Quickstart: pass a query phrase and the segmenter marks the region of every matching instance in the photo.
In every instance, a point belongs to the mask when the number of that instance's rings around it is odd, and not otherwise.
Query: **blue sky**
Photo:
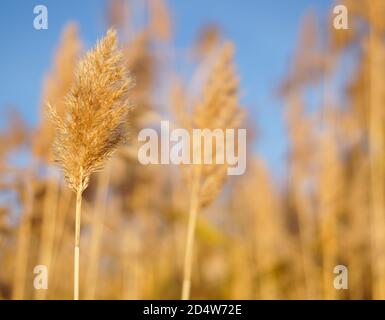
[[[193,42],[201,26],[208,23],[217,23],[223,30],[226,36],[236,44],[236,61],[240,75],[243,91],[242,102],[249,107],[250,116],[255,118],[259,133],[254,148],[264,156],[270,168],[280,171],[285,161],[286,153],[286,135],[282,115],[282,104],[275,95],[275,89],[287,70],[296,41],[303,16],[310,9],[316,11],[319,16],[324,16],[331,6],[332,0],[172,0],[168,0],[174,21],[174,36],[175,46],[179,49],[187,48]],[[0,19],[1,53],[0,66],[0,126],[4,125],[4,110],[7,105],[14,105],[19,109],[29,124],[33,125],[37,121],[39,114],[39,104],[43,75],[50,68],[53,53],[63,26],[69,21],[77,21],[80,27],[80,33],[86,48],[90,47],[105,31],[104,15],[106,4],[105,0],[83,0],[79,1],[69,0],[5,0],[1,2]],[[33,27],[33,8],[39,4],[46,5],[48,9],[49,29],[37,31]]]

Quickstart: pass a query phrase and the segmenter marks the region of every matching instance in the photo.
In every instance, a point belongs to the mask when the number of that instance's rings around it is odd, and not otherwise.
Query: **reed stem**
[[[189,213],[188,229],[187,236],[185,252],[184,265],[184,272],[182,292],[182,300],[189,300],[190,296],[191,280],[192,269],[193,255],[193,250],[195,234],[197,215],[199,204],[199,198],[198,194],[199,188],[199,175],[196,175],[193,183],[191,197]]]
[[[77,192],[76,201],[76,212],[75,233],[75,237],[74,258],[74,300],[79,300],[79,266],[80,244],[80,235],[81,213],[82,195],[82,191],[80,188]]]

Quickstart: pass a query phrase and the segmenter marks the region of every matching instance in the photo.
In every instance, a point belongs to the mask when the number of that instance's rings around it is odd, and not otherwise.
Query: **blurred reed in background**
[[[319,28],[316,15],[310,13],[304,18],[295,52],[286,76],[277,84],[279,96],[283,101],[289,148],[287,156],[287,177],[276,180],[261,155],[249,152],[247,174],[225,180],[221,168],[182,168],[160,165],[143,166],[137,162],[137,133],[144,127],[158,127],[160,119],[172,119],[176,127],[248,127],[248,144],[253,142],[256,123],[241,123],[241,107],[237,98],[238,77],[231,63],[233,45],[226,42],[220,28],[213,25],[203,26],[201,33],[185,54],[196,71],[188,82],[178,75],[174,64],[175,52],[172,43],[174,25],[165,0],[148,0],[148,6],[133,8],[130,1],[109,1],[106,15],[109,26],[117,27],[126,65],[136,82],[130,93],[130,100],[136,107],[129,115],[129,141],[117,151],[102,171],[91,177],[88,188],[83,192],[80,274],[80,299],[179,299],[184,278],[191,285],[190,298],[198,299],[385,299],[385,132],[384,127],[385,81],[385,3],[380,0],[341,1],[349,8],[349,30]],[[59,116],[65,113],[64,97],[73,83],[76,61],[84,54],[76,23],[70,22],[62,32],[50,70],[45,77],[41,103],[41,121],[35,128],[27,127],[16,113],[9,114],[9,127],[0,135],[0,193],[13,195],[14,201],[1,205],[0,214],[0,299],[72,299],[73,247],[76,199],[53,164],[52,146],[55,130],[45,116],[46,102],[54,106]],[[347,266],[349,273],[349,290],[335,290],[333,268],[340,264]],[[40,264],[47,265],[49,272],[48,290],[35,290],[33,267]],[[192,215],[196,230],[193,251],[185,255],[188,220]],[[139,9],[148,12],[147,24],[138,26],[130,16]],[[9,157],[20,152],[27,154],[28,166],[15,166]],[[315,93],[319,98],[315,108],[308,93]],[[192,265],[185,276],[183,271],[185,263]],[[343,66],[348,59],[350,63],[348,74]],[[213,104],[212,96],[219,100]]]

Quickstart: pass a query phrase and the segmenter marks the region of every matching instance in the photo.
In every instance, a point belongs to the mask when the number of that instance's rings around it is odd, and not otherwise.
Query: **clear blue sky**
[[[255,145],[256,150],[262,153],[271,168],[282,168],[286,155],[286,136],[282,115],[282,104],[275,96],[274,92],[282,77],[286,72],[297,37],[302,18],[309,9],[313,9],[320,16],[324,16],[331,5],[332,0],[168,0],[174,20],[175,44],[178,49],[188,47],[195,38],[200,26],[208,22],[215,23],[222,27],[226,36],[235,43],[237,52],[236,58],[243,90],[243,101],[249,108],[250,115],[256,118],[260,133]],[[0,65],[0,113],[3,118],[5,105],[16,105],[29,124],[33,125],[37,121],[39,113],[38,109],[43,75],[50,67],[53,53],[61,31],[66,22],[73,20],[79,23],[81,37],[88,49],[105,31],[105,12],[106,2],[102,0],[3,0],[1,4],[0,17],[1,54]],[[37,31],[33,27],[33,7],[39,4],[47,5],[49,20],[49,29]],[[2,118],[0,126],[5,125]]]

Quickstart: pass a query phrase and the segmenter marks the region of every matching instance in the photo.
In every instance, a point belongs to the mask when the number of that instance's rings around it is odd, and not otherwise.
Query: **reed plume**
[[[129,119],[130,136],[134,137],[143,127],[157,128],[157,119],[177,116],[178,127],[210,130],[237,127],[239,114],[236,74],[232,68],[230,47],[223,44],[222,26],[208,25],[189,47],[174,46],[172,39],[173,24],[165,0],[132,1],[111,0],[108,23],[116,28],[124,40],[122,62],[135,77],[136,87],[129,92],[130,103],[142,106],[111,124],[112,113],[125,103],[126,95],[120,70],[112,61],[114,54],[105,40],[78,67],[77,78],[74,71],[78,64],[79,40],[73,22],[65,28],[50,71],[44,79],[41,108],[44,113],[52,105],[55,124],[42,117],[33,132],[19,116],[0,119],[0,286],[0,299],[71,298],[74,290],[71,280],[74,265],[66,263],[73,251],[73,226],[76,221],[75,254],[75,293],[83,299],[180,298],[184,270],[184,298],[207,299],[380,299],[385,297],[385,166],[384,86],[385,48],[382,40],[385,34],[385,0],[340,0],[349,10],[349,30],[334,29],[332,9],[327,24],[323,18],[317,22],[317,11],[306,17],[280,90],[284,109],[271,112],[269,98],[251,112],[262,116],[248,130],[248,143],[255,128],[261,138],[255,146],[262,154],[247,158],[247,173],[224,188],[226,164],[181,164],[184,181],[178,181],[173,166],[142,166],[137,160],[138,142],[119,149],[100,175],[92,174],[89,185],[86,178],[108,158],[110,148],[126,130],[125,122]],[[57,126],[61,159],[72,189],[62,186],[63,181],[51,165]],[[47,265],[49,290],[33,290],[33,265]],[[348,291],[334,289],[334,267],[340,264],[347,266]],[[178,71],[187,77],[191,66],[202,63],[188,87],[170,81]],[[216,152],[218,144],[214,138],[212,151],[195,145],[188,152],[193,156]],[[243,88],[249,103],[253,105],[255,82]],[[79,263],[80,215],[81,214],[82,268],[79,285]],[[173,90],[173,110],[167,110],[169,88]],[[74,214],[74,199],[80,193],[78,212]],[[267,61],[256,59],[253,63],[258,67]],[[191,222],[184,221],[184,206]],[[203,93],[195,97],[202,85]]]
[[[102,168],[105,162],[125,139],[127,135],[127,120],[130,107],[127,96],[131,81],[123,62],[122,53],[117,47],[117,38],[116,31],[110,29],[105,37],[99,41],[93,50],[89,51],[86,55],[78,64],[75,70],[75,80],[69,92],[65,98],[65,111],[64,116],[60,117],[54,108],[50,107],[52,118],[57,130],[54,145],[54,152],[56,160],[62,169],[69,187],[76,192],[76,204],[74,278],[74,300],[79,299],[79,251],[82,193],[88,186],[90,175],[95,171]]]
[[[233,52],[233,45],[226,43],[219,54],[217,62],[211,71],[209,78],[205,86],[202,101],[196,105],[190,117],[179,117],[190,120],[185,125],[191,130],[192,128],[207,129],[217,129],[236,128],[240,125],[243,113],[239,107],[238,94],[238,81],[235,69],[232,62]],[[184,263],[184,273],[182,293],[182,300],[188,300],[190,295],[194,237],[198,211],[205,206],[209,205],[217,196],[221,189],[226,178],[227,164],[204,164],[203,157],[199,164],[195,164],[185,168],[191,190],[188,227]],[[192,152],[198,153],[202,156],[207,150],[198,150],[194,144]],[[208,152],[214,152],[214,148]]]
[[[172,32],[172,26],[171,22],[169,9],[165,0],[151,0],[148,2],[149,10],[150,22],[149,27],[150,31],[156,40],[157,39],[163,41],[167,41],[171,38]]]

